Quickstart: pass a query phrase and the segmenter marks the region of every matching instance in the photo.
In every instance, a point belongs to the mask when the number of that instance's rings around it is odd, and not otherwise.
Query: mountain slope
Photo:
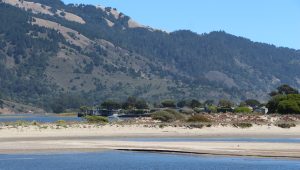
[[[69,96],[71,102],[70,107],[79,103],[86,103],[93,104],[108,98],[122,99],[130,95],[142,97],[154,101],[166,98],[197,98],[201,100],[212,99],[229,98],[236,101],[248,98],[257,98],[261,100],[265,100],[269,91],[280,84],[287,83],[300,88],[300,52],[292,49],[284,48],[278,48],[272,45],[253,42],[247,39],[222,32],[215,32],[199,35],[190,31],[183,30],[168,33],[150,28],[137,23],[127,16],[112,8],[97,7],[89,5],[66,5],[58,0],[19,0],[2,0],[0,6],[0,17],[2,24],[0,28],[0,90],[7,99],[30,103],[49,109],[58,96]]]

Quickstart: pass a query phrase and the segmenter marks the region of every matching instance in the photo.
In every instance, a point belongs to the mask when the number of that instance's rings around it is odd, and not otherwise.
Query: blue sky
[[[155,28],[161,29],[169,32],[180,29],[188,29],[198,33],[205,33],[218,30],[223,30],[232,34],[249,38],[254,41],[262,42],[291,48],[300,49],[300,0],[62,0],[66,3],[81,3],[108,6],[116,8],[140,23]]]

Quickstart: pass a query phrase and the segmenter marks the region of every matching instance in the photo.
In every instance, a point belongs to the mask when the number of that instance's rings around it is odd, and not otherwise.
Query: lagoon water
[[[51,123],[55,122],[59,120],[63,120],[67,122],[81,122],[85,121],[83,118],[75,116],[61,116],[53,114],[19,114],[5,115],[1,115],[0,113],[0,122],[10,122],[23,121],[32,122],[34,121],[42,123]],[[123,118],[121,119],[117,117],[112,116],[107,118],[110,120],[108,121],[112,122],[120,120],[124,120],[127,118]]]
[[[0,170],[26,170],[30,169],[41,170],[51,170],[55,169],[62,170],[136,170],[142,169],[169,170],[192,170],[196,169],[201,170],[300,170],[300,161],[296,160],[290,160],[270,159],[262,158],[226,157],[204,156],[178,155],[137,152],[135,152],[104,151],[106,152],[90,153],[44,154],[18,155],[0,155]]]
[[[44,123],[50,123],[55,122],[59,120],[63,120],[69,122],[79,122],[84,120],[75,116],[71,117],[63,117],[52,114],[50,115],[32,114],[15,114],[13,115],[0,115],[0,122],[8,122],[25,121],[31,122],[34,121]]]

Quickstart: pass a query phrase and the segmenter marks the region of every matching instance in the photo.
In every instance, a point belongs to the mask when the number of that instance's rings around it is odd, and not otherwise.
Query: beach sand
[[[265,125],[261,126],[256,125],[250,128],[243,129],[230,126],[221,126],[207,127],[200,129],[193,129],[182,127],[166,127],[162,128],[156,127],[146,127],[143,125],[107,125],[103,126],[85,125],[81,125],[64,128],[60,127],[59,129],[50,126],[46,129],[35,126],[21,127],[11,128],[13,127],[2,127],[0,130],[0,154],[17,153],[47,152],[80,151],[86,151],[115,150],[145,151],[196,154],[226,155],[237,156],[250,156],[277,157],[300,158],[300,143],[276,143],[240,142],[161,142],[125,140],[119,140],[120,138],[124,139],[129,138],[164,138],[162,137],[189,138],[255,138],[300,138],[300,127],[285,129],[274,126],[269,126]]]

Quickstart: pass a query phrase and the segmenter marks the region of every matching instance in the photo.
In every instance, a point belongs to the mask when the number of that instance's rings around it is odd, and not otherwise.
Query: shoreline
[[[251,158],[264,159],[285,160],[293,160],[297,161],[300,160],[300,156],[277,156],[255,155],[247,155],[219,153],[200,152],[184,151],[170,150],[158,149],[152,150],[154,149],[110,149],[96,148],[98,149],[92,148],[70,148],[66,149],[42,149],[20,150],[16,152],[17,151],[6,151],[0,150],[0,155],[41,155],[45,154],[49,155],[71,154],[76,153],[74,154],[80,153],[78,154],[91,153],[99,153],[108,151],[125,152],[147,153],[167,154],[176,155],[197,156],[218,157],[223,157],[244,158]]]
[[[168,154],[183,155],[203,156],[213,156],[218,157],[216,156],[225,157],[237,157],[256,158],[262,158],[279,159],[296,160],[300,160],[300,156],[291,157],[289,156],[274,156],[256,155],[248,155],[230,154],[214,153],[196,152],[179,151],[173,150],[156,150],[138,149],[119,149],[115,151],[135,152],[139,152],[154,153]]]
[[[27,148],[9,149],[0,149],[0,154],[14,155],[17,154],[58,154],[81,153],[94,153],[106,151],[113,151],[136,152],[154,153],[169,154],[191,155],[196,156],[213,156],[236,157],[245,157],[260,158],[281,159],[296,160],[300,160],[299,151],[298,147],[296,151],[290,152],[283,151],[278,150],[274,150],[266,152],[266,150],[257,150],[254,152],[250,152],[246,150],[240,149],[238,153],[236,150],[223,150],[219,149],[211,150],[211,148],[200,150],[202,149],[186,148],[178,148],[184,144],[188,144],[187,142],[175,145],[174,143],[157,147],[158,145],[163,144],[158,142],[148,145],[145,143],[137,142],[141,145],[146,145],[144,146],[134,146],[138,144],[133,142],[128,145],[128,142],[126,145],[110,144],[113,141],[106,141],[106,142],[99,144],[96,148],[94,144],[92,147],[85,146],[69,147],[58,146],[56,147],[41,147],[41,145],[45,145],[45,143],[39,143],[34,145],[39,145],[38,147],[34,147],[27,145]],[[240,145],[235,143],[227,143],[227,147],[229,145]],[[216,142],[220,145],[218,146],[226,144],[226,143]],[[30,143],[22,142],[23,146]],[[264,147],[270,143],[263,143]],[[60,141],[63,143],[69,143],[66,141]],[[253,144],[252,142],[247,144]],[[281,146],[277,144],[276,146]],[[229,149],[234,149],[233,147]],[[204,144],[207,145],[207,143]]]

